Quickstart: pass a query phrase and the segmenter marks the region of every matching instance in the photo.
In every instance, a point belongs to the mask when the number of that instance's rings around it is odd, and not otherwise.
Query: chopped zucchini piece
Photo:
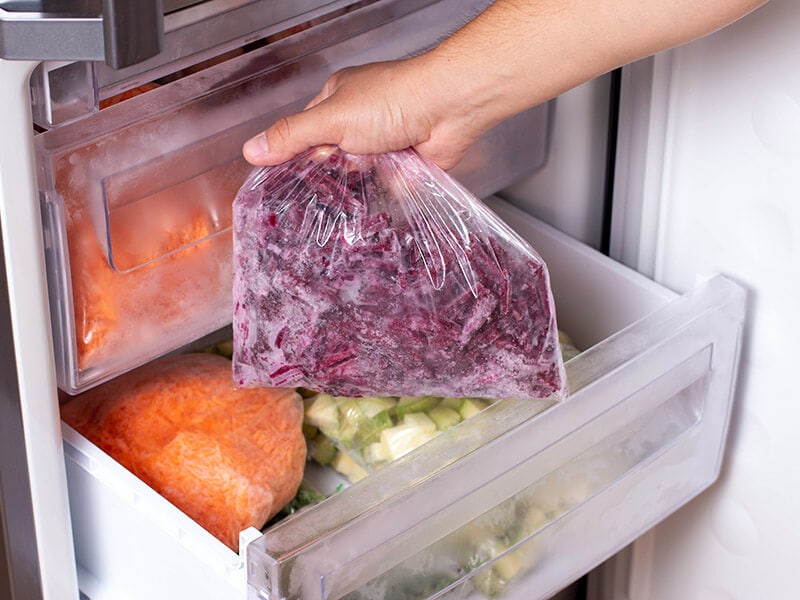
[[[404,455],[423,444],[436,435],[435,426],[433,431],[426,431],[409,426],[405,424],[402,424],[397,426],[385,429],[381,433],[381,443],[384,445],[389,456],[394,460]]]
[[[512,551],[497,559],[493,566],[493,568],[503,581],[508,582],[521,571],[522,566],[519,551]]]
[[[309,424],[317,427],[324,432],[328,433],[337,431],[339,428],[339,412],[338,403],[334,397],[326,394],[319,394],[305,401],[305,422]]]
[[[442,398],[439,405],[458,411],[464,398],[451,398]]]
[[[381,431],[389,427],[393,426],[393,422],[387,411],[382,411],[362,423],[356,436],[355,442],[360,446],[379,441]]]
[[[435,422],[425,413],[415,413],[406,414],[403,418],[403,425],[416,429],[423,432],[430,433],[435,432],[437,428]]]
[[[392,458],[388,451],[387,447],[382,442],[378,441],[370,444],[363,451],[364,460],[370,465],[379,465],[383,463],[391,461]]]
[[[319,434],[312,442],[311,458],[322,465],[328,465],[334,460],[338,452],[338,450],[332,440],[323,434]]]
[[[339,453],[334,459],[331,464],[334,469],[345,476],[349,480],[354,483],[367,476],[368,476],[368,472],[360,465],[354,461],[351,457],[344,453]]]
[[[458,411],[441,404],[433,408],[427,413],[428,415],[435,424],[437,429],[442,430],[446,430],[460,422],[462,419]]]
[[[389,410],[394,407],[395,402],[391,399],[373,398],[366,399],[356,398],[338,398],[339,403],[340,421],[339,429],[335,436],[345,447],[352,448],[359,447],[377,440],[381,430],[394,424],[389,414]]]
[[[406,414],[413,413],[426,412],[439,404],[440,398],[432,396],[422,396],[420,397],[401,397],[398,402],[396,408],[396,412],[398,419],[402,420]]]
[[[488,406],[488,403],[480,399],[468,398],[464,398],[459,407],[459,413],[463,419],[467,419],[475,415]]]
[[[374,417],[380,413],[394,408],[398,401],[393,398],[381,397],[365,397],[361,398],[353,398],[352,400],[356,402],[363,413],[368,417]]]

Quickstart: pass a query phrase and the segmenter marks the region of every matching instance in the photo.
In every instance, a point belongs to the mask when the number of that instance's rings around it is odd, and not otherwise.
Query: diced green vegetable
[[[439,398],[431,396],[424,396],[420,397],[401,397],[397,403],[396,410],[398,418],[402,420],[405,415],[411,413],[425,412],[433,408],[439,404],[440,400]]]
[[[356,402],[360,410],[368,417],[373,417],[382,412],[387,411],[393,408],[397,405],[398,401],[394,398],[380,397],[365,397],[350,399]]]
[[[331,445],[367,469],[376,468],[407,453],[427,441],[440,431],[446,430],[463,420],[464,415],[470,416],[488,406],[488,401],[470,398],[442,398],[431,396],[409,397],[368,397],[360,398],[336,397],[325,394],[317,394],[305,399],[304,431],[309,441],[309,455],[322,464],[330,464],[335,457],[331,452]],[[331,443],[315,444],[317,430],[329,438]]]
[[[313,459],[322,465],[328,465],[334,460],[338,452],[338,450],[332,440],[323,434],[319,434],[312,442],[311,458]]]
[[[370,444],[364,449],[363,454],[365,462],[370,465],[375,466],[390,461],[392,458],[386,446],[382,442],[378,441]]]
[[[435,432],[437,428],[435,422],[425,413],[415,413],[406,414],[403,418],[403,425],[427,433],[431,433]]]
[[[305,409],[305,422],[309,424],[317,427],[325,433],[337,431],[339,428],[339,412],[338,403],[334,397],[324,394],[319,394],[306,400]]]
[[[475,415],[488,406],[488,403],[480,399],[464,398],[459,407],[459,413],[463,419],[467,419]]]
[[[464,398],[442,398],[439,405],[458,411]]]
[[[442,430],[446,430],[462,421],[462,419],[458,411],[441,404],[433,408],[427,413],[428,415],[435,424],[437,429]]]
[[[351,457],[344,453],[338,453],[332,462],[331,465],[335,470],[342,474],[354,483],[368,476],[368,472],[360,465],[354,461]]]
[[[335,433],[336,437],[344,444],[349,447],[352,447],[359,434],[362,424],[366,422],[367,418],[355,400],[349,399],[333,398],[338,406],[339,416],[338,429]]]
[[[512,551],[497,559],[493,566],[493,568],[504,582],[508,582],[521,570],[521,563],[518,551]]]
[[[363,404],[361,399],[348,399],[340,400],[339,408],[340,412],[340,421],[337,439],[347,449],[360,448],[379,439],[380,431],[394,424],[389,414],[389,410],[393,407],[394,403],[390,402],[385,403],[377,402],[378,399],[371,398]]]
[[[419,429],[404,424],[385,429],[381,433],[381,442],[385,447],[388,454],[394,460],[404,455],[428,441],[436,435],[435,426],[433,431]]]

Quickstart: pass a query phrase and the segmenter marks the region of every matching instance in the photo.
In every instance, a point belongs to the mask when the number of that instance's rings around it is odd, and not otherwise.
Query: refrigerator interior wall
[[[606,181],[606,163],[609,138],[609,115],[612,92],[612,75],[604,75],[564,93],[555,100],[551,109],[546,162],[531,175],[503,190],[499,195],[530,214],[596,249],[602,247]]]
[[[796,597],[795,561],[800,549],[797,505],[800,492],[800,471],[795,467],[798,454],[795,348],[800,331],[797,308],[800,223],[800,82],[796,57],[800,51],[800,4],[791,0],[775,0],[720,32],[656,58],[644,80],[633,70],[630,80],[633,113],[646,117],[633,130],[640,133],[639,148],[661,148],[658,154],[638,153],[647,159],[630,165],[632,196],[619,205],[636,207],[637,188],[647,190],[648,203],[619,215],[622,225],[620,248],[643,249],[620,257],[650,268],[655,278],[671,289],[684,290],[691,286],[695,273],[724,272],[748,289],[748,320],[729,448],[719,483],[636,545],[630,596],[664,600],[676,598],[787,599]]]

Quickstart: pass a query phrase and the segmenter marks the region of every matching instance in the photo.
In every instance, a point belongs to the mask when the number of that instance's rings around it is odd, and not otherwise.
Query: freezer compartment
[[[725,438],[743,317],[743,290],[720,276],[680,297],[496,199],[490,205],[541,252],[550,269],[560,324],[585,351],[566,365],[572,395],[563,403],[501,401],[357,483],[335,492],[320,504],[298,512],[263,532],[243,531],[242,557],[231,552],[74,431],[64,428],[73,523],[82,588],[92,599],[117,598],[123,589],[132,597],[170,598],[169,585],[180,585],[182,595],[197,598],[385,598],[390,590],[412,597],[495,597],[543,598],[579,577],[711,484],[717,476]],[[155,573],[153,583],[138,576],[144,571]]]
[[[354,64],[401,57],[421,51],[487,3],[480,1],[385,0],[362,5],[326,22],[249,51],[173,81],[153,83],[146,91],[83,119],[56,127],[36,136],[46,239],[46,254],[59,385],[65,392],[75,394],[224,326],[231,321],[231,200],[251,169],[239,156],[242,142],[285,114],[303,107],[335,70]],[[477,142],[454,174],[480,197],[495,192],[544,164],[549,106],[543,105],[500,125]]]

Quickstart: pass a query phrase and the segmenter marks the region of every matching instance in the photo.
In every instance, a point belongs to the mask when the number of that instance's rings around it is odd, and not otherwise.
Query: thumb
[[[280,119],[263,132],[245,142],[242,150],[245,160],[256,166],[271,166],[279,164],[316,145],[337,143],[336,137],[330,129],[331,122],[319,118],[317,111],[312,108],[302,112]]]

